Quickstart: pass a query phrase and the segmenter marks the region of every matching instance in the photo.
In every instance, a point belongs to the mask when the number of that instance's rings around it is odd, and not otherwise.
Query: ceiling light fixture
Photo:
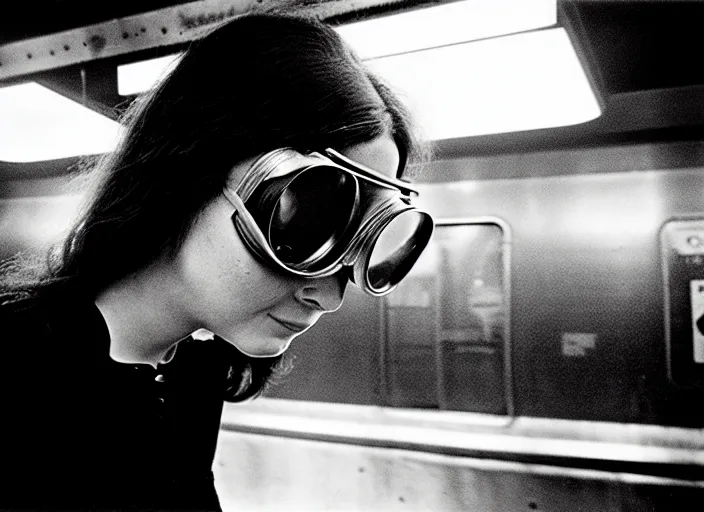
[[[0,160],[15,162],[26,162],[50,160],[75,156],[105,153],[113,149],[116,143],[120,124],[68,98],[34,82],[0,88]]]

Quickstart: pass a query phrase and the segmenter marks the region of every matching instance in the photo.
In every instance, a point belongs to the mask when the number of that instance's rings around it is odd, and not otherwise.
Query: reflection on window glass
[[[439,225],[430,245],[411,273],[385,301],[387,348],[386,374],[388,399],[391,405],[399,407],[419,407],[505,414],[504,353],[506,301],[502,228],[494,224]]]
[[[402,283],[386,300],[387,340],[388,344],[387,363],[388,400],[391,405],[402,407],[423,407],[434,408],[438,407],[437,396],[436,326],[437,306],[437,275],[427,275],[416,270],[413,275],[407,276]]]

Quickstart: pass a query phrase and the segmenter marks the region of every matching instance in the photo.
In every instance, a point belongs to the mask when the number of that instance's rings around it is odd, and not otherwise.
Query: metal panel
[[[689,168],[704,166],[704,143],[700,140],[653,144],[635,144],[611,145],[604,147],[538,151],[536,146],[532,146],[528,152],[515,152],[511,154],[492,154],[484,156],[476,156],[471,142],[463,139],[438,142],[438,160],[426,165],[418,177],[419,181],[434,183],[471,180],[488,180],[553,176],[611,173]],[[494,141],[494,147],[501,147]]]
[[[704,486],[704,432],[700,429],[602,422],[518,417],[509,419],[503,416],[461,412],[381,408],[369,406],[297,401],[262,398],[249,404],[226,404],[221,429],[232,432],[246,432],[262,435],[388,448],[402,448],[422,452],[529,461],[549,461],[554,465],[600,469],[617,467],[628,472],[645,475],[678,476]]]
[[[658,241],[660,228],[668,218],[704,213],[704,169],[684,169],[672,171],[646,171],[516,180],[470,181],[428,185],[421,190],[420,203],[438,218],[492,214],[505,220],[513,230],[512,305],[513,358],[517,414],[615,421],[694,425],[704,425],[704,414],[690,404],[703,398],[700,393],[682,390],[669,384],[666,377],[662,284]],[[575,351],[575,342],[582,347]]]
[[[403,511],[412,510],[429,512],[500,511],[538,510],[548,512],[580,511],[619,512],[653,512],[699,510],[694,503],[700,503],[703,493],[701,488],[685,481],[609,472],[555,467],[544,465],[448,456],[403,450],[350,446],[296,439],[286,439],[233,432],[221,432],[214,469],[217,487],[224,510],[309,511]]]
[[[303,3],[277,0],[201,0],[61,32],[10,43],[0,46],[0,80],[79,63],[158,47],[179,45],[200,38],[211,28],[221,22],[252,10],[271,6],[286,7],[324,18],[340,15],[373,7],[401,4],[404,0],[381,1],[377,0],[329,0],[322,2]]]
[[[700,218],[680,219],[669,220],[663,227],[661,234],[662,261],[664,282],[664,294],[665,335],[667,344],[667,357],[668,375],[673,382],[685,386],[704,387],[704,219]]]

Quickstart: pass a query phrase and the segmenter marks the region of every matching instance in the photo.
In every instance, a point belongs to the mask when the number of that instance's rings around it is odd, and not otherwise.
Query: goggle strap
[[[406,195],[419,195],[418,190],[407,182],[401,180],[396,178],[392,178],[371,168],[365,166],[350,159],[330,148],[326,148],[325,154],[330,160],[348,170],[355,175],[373,182],[386,188],[392,188],[400,191]]]
[[[236,209],[238,215],[240,216],[247,227],[248,236],[253,238],[259,250],[263,251],[278,265],[289,271],[288,267],[283,266],[278,259],[269,246],[269,244],[264,235],[238,195],[225,188],[223,191],[226,197]]]
[[[235,190],[236,194],[246,202],[254,191],[272,172],[277,170],[283,164],[291,159],[292,150],[284,148],[270,152],[262,156],[251,165],[247,173]]]
[[[333,162],[334,166],[355,177],[361,179],[365,181],[371,182],[380,187],[403,193],[398,186],[385,182],[374,177],[363,174],[354,170],[337,164]],[[329,166],[331,164],[324,164]]]
[[[409,196],[419,194],[415,188],[404,181],[387,176],[375,170],[353,161],[332,149],[328,148],[323,153],[315,152],[304,155],[290,148],[282,148],[268,153],[259,158],[251,165],[246,177],[242,180],[236,189],[236,193],[246,201],[254,190],[265,180],[290,174],[295,171],[302,171],[319,166],[329,166],[337,168],[354,176],[359,179],[373,183],[383,188],[399,191],[403,195]]]

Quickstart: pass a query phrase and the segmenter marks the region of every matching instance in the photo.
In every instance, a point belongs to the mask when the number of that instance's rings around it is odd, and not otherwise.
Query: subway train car
[[[169,62],[203,29],[242,12],[273,3],[326,18],[352,39],[359,24],[377,24],[383,35],[358,52],[408,98],[434,147],[432,160],[417,170],[418,205],[433,215],[436,229],[428,249],[393,294],[374,299],[349,286],[343,307],[294,342],[289,352],[293,368],[261,397],[245,404],[226,404],[214,469],[224,510],[337,511],[696,511],[704,508],[704,67],[699,64],[704,48],[704,3],[693,1],[425,1],[332,0],[296,2],[228,0],[124,2],[87,8],[79,2],[52,0],[18,6],[21,16],[0,20],[0,106],[2,135],[12,146],[0,151],[0,258],[49,246],[67,227],[80,201],[80,156],[110,149],[72,149],[83,137],[64,129],[57,153],[47,153],[41,129],[7,92],[29,84],[83,106],[94,133],[110,132],[120,113],[146,86],[120,91],[119,79],[135,69],[137,78],[152,79],[159,74],[132,66],[162,58]],[[569,95],[573,79],[548,74],[554,68],[532,59],[545,48],[555,49],[562,40],[575,60],[557,65],[559,72],[575,66],[590,96]],[[404,15],[413,21],[409,43],[392,23]],[[542,114],[552,108],[548,121],[510,120],[513,113]],[[439,22],[434,13],[443,8],[458,9]],[[488,27],[496,21],[511,20],[503,29]],[[579,113],[567,112],[575,103],[585,108]]]

